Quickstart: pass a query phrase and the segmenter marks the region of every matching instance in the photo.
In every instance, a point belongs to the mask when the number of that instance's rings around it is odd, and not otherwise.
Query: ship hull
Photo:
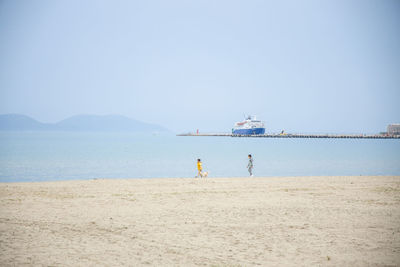
[[[264,134],[265,132],[265,128],[252,128],[250,129],[235,129],[231,132],[234,134],[245,135],[257,135]]]

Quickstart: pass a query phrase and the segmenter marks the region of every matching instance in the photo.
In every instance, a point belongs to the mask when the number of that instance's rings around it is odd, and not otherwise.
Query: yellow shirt
[[[202,163],[201,162],[197,162],[197,167],[200,172],[202,169]]]

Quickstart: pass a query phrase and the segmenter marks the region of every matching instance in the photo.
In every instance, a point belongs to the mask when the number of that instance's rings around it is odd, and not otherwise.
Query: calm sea
[[[299,176],[340,175],[400,175],[400,140],[317,139],[279,139],[257,138],[207,137],[179,137],[172,135],[150,135],[123,133],[87,133],[65,132],[0,132],[0,182],[35,181],[46,181],[101,178],[144,178],[167,177],[194,177],[196,173],[196,159],[201,157],[205,171],[209,171],[211,177],[234,177],[247,176],[247,155],[251,153],[254,158],[254,176]]]

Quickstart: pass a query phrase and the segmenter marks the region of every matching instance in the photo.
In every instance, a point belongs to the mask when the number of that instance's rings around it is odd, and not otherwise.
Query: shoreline
[[[0,183],[0,243],[3,251],[0,255],[0,266],[24,265],[71,266],[93,265],[108,266],[156,265],[213,266],[253,266],[266,265],[281,266],[314,265],[335,266],[400,266],[400,176],[298,176],[293,177],[179,178],[69,180],[65,181]]]
[[[329,178],[352,177],[400,177],[400,175],[308,175],[306,176],[302,175],[297,176],[257,176],[249,177],[251,176],[217,177],[207,177],[203,178],[193,177],[166,177],[162,178],[158,177],[150,177],[128,178],[106,178],[108,177],[100,178],[76,179],[55,180],[35,181],[0,181],[0,185],[13,184],[25,184],[48,183],[54,183],[73,182],[96,181],[121,181],[144,180],[158,180],[162,181],[171,180],[207,180],[214,180],[212,179],[220,180],[227,179],[231,180],[238,179],[284,179],[288,178],[292,179],[301,178],[316,178],[321,179],[325,178]]]

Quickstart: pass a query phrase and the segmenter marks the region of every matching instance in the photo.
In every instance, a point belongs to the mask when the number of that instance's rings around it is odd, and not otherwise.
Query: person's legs
[[[250,166],[248,169],[250,176],[252,175],[252,168]]]

